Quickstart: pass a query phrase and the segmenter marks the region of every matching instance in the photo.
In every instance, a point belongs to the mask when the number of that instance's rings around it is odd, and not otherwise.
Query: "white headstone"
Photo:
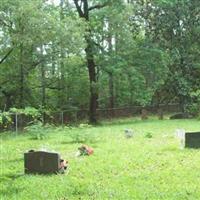
[[[175,137],[179,139],[178,140],[180,141],[180,147],[182,150],[185,146],[185,130],[183,129],[177,129],[175,132]]]
[[[133,134],[133,130],[129,129],[125,129],[124,131],[126,139],[127,138],[132,138],[134,133]]]

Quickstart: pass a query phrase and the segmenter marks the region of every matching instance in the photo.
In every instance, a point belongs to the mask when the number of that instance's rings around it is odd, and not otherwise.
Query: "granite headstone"
[[[30,151],[26,153],[24,153],[24,163],[25,173],[30,174],[28,173],[39,174],[59,173],[60,161],[60,155],[57,153],[48,152],[42,151]]]

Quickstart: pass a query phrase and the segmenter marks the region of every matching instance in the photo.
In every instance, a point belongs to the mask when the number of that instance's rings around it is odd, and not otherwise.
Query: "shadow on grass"
[[[170,120],[169,118],[165,118],[162,120],[160,120],[156,118],[152,117],[152,119],[150,116],[150,118],[146,120],[142,120],[139,118],[135,118],[121,119],[117,120],[115,119],[106,121],[102,121],[101,123],[102,124],[96,127],[102,127],[111,126],[111,125],[113,126],[118,125],[116,126],[121,125],[127,125],[142,124],[146,124],[154,122],[157,122],[159,124],[163,122],[176,123],[189,121],[189,122],[193,120],[196,120],[194,119],[182,119]]]
[[[22,162],[23,160],[23,158],[17,158],[15,159],[5,160],[4,163],[9,163],[13,165],[14,164],[19,163],[17,162]]]
[[[4,174],[0,176],[0,183],[6,184],[7,182],[7,184],[10,183],[10,184],[15,180],[19,178],[32,177],[50,177],[60,175],[59,173],[51,173],[47,174],[33,173],[28,174],[22,173],[14,173],[16,174],[12,173],[14,174],[8,173],[10,174],[6,173],[8,174]]]
[[[60,143],[64,145],[67,144],[87,144],[85,143],[92,144],[96,144],[100,142],[98,141],[85,140],[75,141],[77,140],[73,140],[69,141],[64,141]]]
[[[0,192],[1,196],[7,197],[5,198],[8,199],[10,198],[11,199],[19,193],[23,191],[25,188],[26,187],[21,187],[13,185],[14,184],[8,184],[10,185],[5,188],[6,189],[1,189],[0,187]],[[3,198],[1,199],[3,200]]]
[[[156,154],[160,154],[160,155],[165,152],[179,152],[183,150],[181,149],[177,146],[178,147],[174,146],[169,147],[171,146],[165,146],[167,147],[163,147],[160,151],[160,152]]]
[[[86,142],[84,141],[75,141],[71,140],[73,141],[64,141],[60,143],[64,145],[65,144],[81,144]]]
[[[152,123],[154,121],[160,121],[156,119],[149,119],[145,120],[137,119],[132,118],[134,119],[128,119],[122,120],[124,119],[120,120],[112,120],[105,122],[105,121],[101,123],[102,124],[98,126],[100,127],[113,125],[112,126],[118,125],[116,126],[121,125],[127,125],[132,124],[130,125],[137,124]],[[163,120],[161,121],[165,121],[167,120]]]
[[[24,176],[24,174],[23,173],[19,174],[14,174],[8,173],[10,174],[5,174],[0,176],[0,183],[7,183],[11,181],[12,183],[12,181]]]

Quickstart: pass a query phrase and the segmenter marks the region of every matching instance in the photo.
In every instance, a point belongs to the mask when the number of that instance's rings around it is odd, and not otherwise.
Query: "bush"
[[[70,138],[71,138],[73,143],[86,143],[88,141],[92,141],[90,133],[89,135],[88,132],[82,131],[79,130],[77,131],[74,132],[74,131],[70,133]]]
[[[12,108],[8,111],[12,113],[23,114],[27,116],[31,116],[33,119],[37,119],[41,118],[42,115],[41,114],[39,110],[33,107],[27,107],[24,109]]]
[[[190,95],[192,99],[192,103],[191,104],[187,106],[186,111],[187,109],[187,112],[196,117],[200,118],[200,90],[196,90],[196,91],[191,92]]]
[[[93,125],[85,124],[81,124],[80,123],[79,128],[91,128],[92,126]]]
[[[3,129],[7,129],[8,127],[9,126],[13,123],[12,120],[11,116],[9,112],[0,112],[0,128]]]
[[[145,138],[152,138],[153,137],[152,133],[148,132],[146,133],[145,134]]]
[[[81,124],[80,123],[79,128],[75,128],[74,130],[72,129],[74,131],[70,131],[69,135],[72,140],[72,142],[77,143],[95,143],[97,141],[97,137],[95,133],[94,134],[91,127],[93,126],[86,124]]]
[[[48,139],[49,137],[48,131],[49,133],[49,131],[52,127],[49,125],[48,124],[44,125],[43,126],[42,122],[39,122],[37,121],[32,124],[26,127],[25,126],[25,130],[29,132],[32,137],[32,139],[41,140]]]
[[[197,103],[193,103],[193,104],[187,107],[187,112],[191,114],[192,116],[199,117],[200,113],[200,105]]]

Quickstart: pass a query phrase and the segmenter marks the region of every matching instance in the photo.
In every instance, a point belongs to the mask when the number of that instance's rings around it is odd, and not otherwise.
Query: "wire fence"
[[[143,109],[145,109],[147,114],[148,115],[155,114],[159,114],[161,110],[163,114],[167,113],[180,112],[180,105],[178,104],[167,104],[169,105],[149,106],[145,107],[145,108],[140,106],[126,107],[121,108],[105,109],[97,109],[97,117],[99,120],[106,119],[129,117],[137,116],[141,114]],[[58,112],[52,112],[47,115],[43,115],[43,120],[46,123],[58,126],[63,126],[78,122],[85,121],[88,119],[88,110],[84,109],[72,109],[70,110],[66,110]],[[7,127],[1,128],[1,130],[9,130],[17,132],[22,130],[33,122],[33,118],[31,116],[27,116],[23,114],[20,114],[14,113],[10,115],[13,123],[11,124]]]

